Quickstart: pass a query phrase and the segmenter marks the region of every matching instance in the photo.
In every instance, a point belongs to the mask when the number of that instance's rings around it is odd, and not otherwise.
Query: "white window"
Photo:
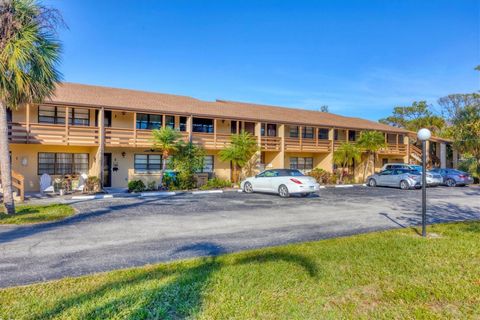
[[[204,162],[202,172],[206,173],[210,173],[213,172],[214,168],[214,159],[212,155],[208,155],[204,157]]]
[[[307,170],[312,170],[313,168],[313,158],[309,157],[291,157],[290,160],[290,169]]]
[[[134,165],[135,173],[159,173],[161,170],[161,155],[153,154],[136,154],[134,158]]]

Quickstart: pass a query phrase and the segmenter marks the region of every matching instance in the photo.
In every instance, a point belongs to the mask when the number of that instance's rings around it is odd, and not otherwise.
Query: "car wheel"
[[[247,193],[251,193],[253,192],[253,188],[251,183],[250,182],[246,182],[244,185],[244,192]]]
[[[403,179],[400,183],[400,187],[402,190],[406,190],[410,188],[410,186],[408,182],[404,180]]]
[[[449,187],[455,187],[456,185],[456,181],[453,179],[450,178],[446,180],[446,185]]]
[[[283,184],[279,186],[278,192],[280,196],[280,197],[284,198],[288,198],[289,197],[289,193],[288,188],[284,185]]]
[[[377,184],[375,179],[370,179],[368,182],[368,186],[372,187],[376,187]]]

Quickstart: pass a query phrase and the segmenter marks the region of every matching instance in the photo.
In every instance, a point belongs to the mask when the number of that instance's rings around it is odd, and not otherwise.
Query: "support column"
[[[330,152],[328,156],[329,160],[331,164],[331,171],[329,172],[333,172],[334,168],[333,159],[333,155],[335,148],[335,128],[330,128],[332,129],[329,129],[328,139],[330,140],[331,148]]]
[[[26,104],[26,141],[27,145],[29,143],[30,129],[30,103]]]
[[[280,162],[279,165],[281,168],[285,168],[285,126],[284,124],[280,124],[279,126],[278,124],[278,136],[280,139],[280,145],[279,158]]]
[[[409,164],[411,163],[411,156],[410,137],[409,139],[408,135],[404,135],[404,142],[403,142],[406,146],[406,151],[405,162]]]
[[[138,146],[137,145],[137,128],[136,124],[137,120],[137,114],[135,111],[133,117],[134,117],[133,124],[133,131],[134,147]]]
[[[302,126],[298,126],[299,142],[300,147],[300,151],[303,151],[303,128]]]
[[[186,124],[187,126],[186,131],[187,129],[188,138],[189,142],[192,142],[193,123],[193,116],[189,116],[188,118],[187,116],[187,122]]]
[[[453,160],[452,158],[453,166],[454,169],[458,169],[458,151],[455,149],[452,150],[452,154]]]
[[[103,188],[104,182],[104,161],[105,143],[105,139],[104,116],[104,109],[103,107],[99,110],[98,114],[98,118],[97,120],[99,133],[98,138],[98,143],[99,145],[97,150],[96,159],[97,169],[101,187]]]
[[[64,142],[67,146],[68,145],[69,137],[69,107],[65,107],[65,131]]]
[[[447,158],[446,145],[443,141],[441,144],[440,142],[440,167],[442,168],[446,168],[447,164]]]
[[[213,122],[214,136],[214,148],[216,148],[217,140],[217,130],[218,126],[217,123],[217,119],[215,118]]]
[[[430,154],[431,152],[431,147],[430,142],[428,139],[426,142],[426,164],[428,164],[429,163],[431,158]]]
[[[261,140],[262,138],[261,133],[261,129],[262,123],[260,122],[256,122],[255,125],[255,135],[257,139],[258,150],[256,153],[256,165],[258,169],[261,163]]]

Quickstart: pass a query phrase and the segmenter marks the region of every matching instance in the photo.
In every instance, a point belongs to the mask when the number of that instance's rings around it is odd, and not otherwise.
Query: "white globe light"
[[[426,129],[427,128],[423,128],[418,131],[417,136],[420,140],[425,141],[430,139],[431,135],[431,134],[430,130]]]

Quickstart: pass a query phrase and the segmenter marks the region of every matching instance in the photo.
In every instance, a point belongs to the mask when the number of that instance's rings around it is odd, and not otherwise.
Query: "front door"
[[[110,153],[104,153],[104,166],[103,170],[104,180],[104,187],[111,187],[111,176],[112,158],[112,154]]]

